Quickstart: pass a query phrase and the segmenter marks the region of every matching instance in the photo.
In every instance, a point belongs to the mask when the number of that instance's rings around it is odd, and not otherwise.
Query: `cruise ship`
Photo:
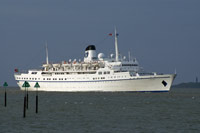
[[[176,74],[160,74],[153,72],[147,72],[140,67],[138,61],[129,54],[129,58],[123,57],[119,54],[118,47],[118,34],[115,28],[114,34],[108,34],[114,37],[115,54],[110,54],[109,58],[102,53],[96,54],[96,47],[93,45],[86,46],[84,59],[83,61],[74,59],[75,60],[62,61],[59,63],[49,63],[48,56],[48,50],[46,47],[46,63],[42,65],[42,69],[29,70],[26,72],[22,72],[16,69],[14,75],[16,81],[21,90],[26,89],[22,86],[26,80],[31,86],[27,90],[34,91],[38,90],[41,91],[49,91],[72,92],[88,92],[92,91],[103,92],[130,92],[134,91],[139,92],[156,92],[154,91],[164,92],[169,91]],[[36,88],[34,87],[37,82],[41,88]]]

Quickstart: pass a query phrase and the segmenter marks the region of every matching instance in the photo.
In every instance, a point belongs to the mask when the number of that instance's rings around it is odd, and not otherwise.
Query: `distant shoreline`
[[[187,83],[181,83],[176,85],[172,85],[172,88],[200,88],[200,82],[195,83],[197,82],[189,82]]]

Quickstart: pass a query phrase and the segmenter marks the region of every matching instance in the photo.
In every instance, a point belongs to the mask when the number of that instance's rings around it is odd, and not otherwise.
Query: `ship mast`
[[[48,52],[47,41],[46,42],[46,46],[45,44],[46,48],[46,64],[49,64],[48,56]]]
[[[130,51],[128,52],[129,58],[129,63],[131,60],[131,55]]]
[[[116,27],[115,29],[115,47],[116,57],[116,61],[119,61],[119,55],[118,48],[118,44],[117,40],[118,34],[116,30]]]

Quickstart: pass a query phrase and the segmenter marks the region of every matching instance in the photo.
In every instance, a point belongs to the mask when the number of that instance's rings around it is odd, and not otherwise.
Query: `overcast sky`
[[[143,68],[149,71],[164,73],[174,73],[175,68],[178,74],[175,83],[194,81],[196,76],[200,77],[200,0],[0,0],[0,63],[0,81],[1,87],[6,80],[10,86],[17,86],[14,80],[14,68],[25,69],[39,68],[45,61],[45,42],[47,39],[48,45],[50,62],[57,62],[72,59],[83,59],[85,47],[90,44],[96,45],[97,53],[102,52],[107,56],[114,52],[114,38],[106,36],[114,31],[114,26],[116,26],[119,34],[119,49],[120,53],[127,56],[129,51],[136,57]]]

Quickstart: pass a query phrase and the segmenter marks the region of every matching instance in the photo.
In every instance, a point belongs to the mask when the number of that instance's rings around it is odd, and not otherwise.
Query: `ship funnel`
[[[94,45],[90,45],[85,49],[85,53],[84,62],[89,62],[93,61],[97,59],[96,53],[96,49]]]

